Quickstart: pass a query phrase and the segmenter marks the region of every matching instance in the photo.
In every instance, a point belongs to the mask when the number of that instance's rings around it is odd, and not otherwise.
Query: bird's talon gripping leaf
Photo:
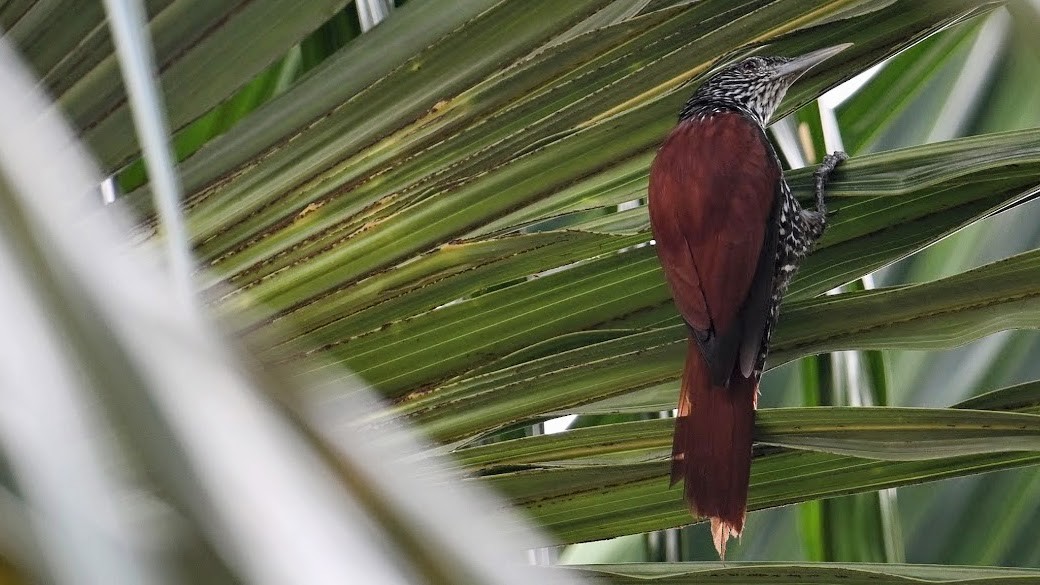
[[[825,156],[825,162],[829,167],[832,171],[839,164],[844,161],[848,160],[849,156],[846,152],[842,151],[835,151],[830,154]]]
[[[828,212],[825,200],[825,188],[837,166],[848,159],[848,155],[841,151],[837,151],[825,156],[823,161],[814,173],[814,191],[816,200],[817,210],[822,213],[828,218],[832,216],[834,212]]]

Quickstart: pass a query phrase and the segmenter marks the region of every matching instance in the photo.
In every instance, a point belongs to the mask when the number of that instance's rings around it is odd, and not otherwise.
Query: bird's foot
[[[816,210],[821,216],[828,217],[834,214],[835,212],[828,213],[825,198],[825,191],[826,185],[837,166],[849,158],[845,152],[840,151],[836,151],[831,154],[826,155],[820,165],[814,173],[815,186]]]

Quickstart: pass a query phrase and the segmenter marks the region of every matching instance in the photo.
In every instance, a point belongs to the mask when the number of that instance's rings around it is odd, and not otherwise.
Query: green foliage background
[[[186,214],[203,296],[261,362],[297,372],[271,391],[292,415],[307,404],[306,380],[350,368],[388,400],[365,424],[407,421],[453,455],[475,483],[496,488],[563,547],[552,552],[567,563],[647,562],[587,572],[591,580],[697,582],[727,571],[736,582],[785,582],[784,570],[808,579],[901,583],[914,579],[1036,580],[1036,573],[889,564],[1040,566],[1035,527],[1040,520],[1040,339],[1033,330],[1040,325],[1040,90],[1040,7],[1031,1],[670,0],[413,0],[364,34],[354,5],[341,0],[231,2],[156,0],[146,3],[186,195]],[[822,138],[835,130],[852,158],[837,172],[830,193],[836,219],[789,292],[764,381],[750,503],[755,511],[728,567],[655,562],[714,560],[704,526],[694,525],[666,476],[670,421],[685,340],[649,243],[645,202],[647,166],[686,96],[717,63],[752,51],[792,55],[841,42],[855,45],[793,87],[772,130],[797,195],[809,196],[810,164],[830,148]],[[101,9],[86,0],[6,3],[0,21],[96,157],[125,191],[118,204],[135,217],[142,238],[161,238]],[[880,62],[882,67],[832,113],[815,99]],[[744,568],[739,561],[864,563],[769,570]],[[544,436],[532,432],[542,420],[579,414],[569,431]]]

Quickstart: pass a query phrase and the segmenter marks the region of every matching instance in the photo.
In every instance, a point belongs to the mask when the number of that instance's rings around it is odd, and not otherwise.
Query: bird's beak
[[[805,54],[779,66],[775,73],[777,77],[796,79],[813,67],[822,62],[852,46],[852,43],[844,43],[831,47],[822,49]]]

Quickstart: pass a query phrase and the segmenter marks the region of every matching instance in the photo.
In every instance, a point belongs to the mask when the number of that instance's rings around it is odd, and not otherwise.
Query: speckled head
[[[811,52],[796,58],[778,57],[750,57],[720,70],[699,87],[687,103],[680,115],[680,120],[693,116],[707,108],[726,107],[737,109],[751,116],[764,127],[792,84],[808,70],[849,47],[851,42]]]

